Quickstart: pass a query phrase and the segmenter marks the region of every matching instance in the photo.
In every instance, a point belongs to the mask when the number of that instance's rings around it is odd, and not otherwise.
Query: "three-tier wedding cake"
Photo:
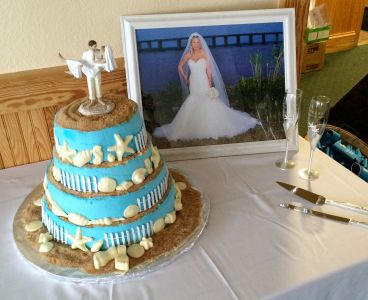
[[[54,132],[55,146],[52,160],[48,164],[43,184],[44,192],[40,200],[42,211],[42,224],[48,229],[39,234],[40,252],[51,253],[55,243],[72,249],[90,253],[95,269],[100,269],[115,259],[115,269],[125,272],[129,270],[129,259],[143,257],[154,245],[152,236],[164,230],[176,221],[176,212],[183,208],[181,199],[182,192],[188,185],[182,182],[175,182],[166,164],[161,158],[157,148],[152,145],[150,137],[147,133],[136,103],[126,98],[115,99],[115,108],[111,113],[97,116],[87,117],[78,113],[79,101],[71,103],[57,112],[54,121]],[[31,222],[26,225],[30,231],[35,231],[37,226]],[[199,218],[197,214],[194,218]]]

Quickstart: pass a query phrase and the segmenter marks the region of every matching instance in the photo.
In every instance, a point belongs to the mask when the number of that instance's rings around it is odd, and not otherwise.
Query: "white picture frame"
[[[139,59],[137,34],[152,29],[165,32],[165,30],[194,28],[194,27],[203,28],[216,29],[222,26],[260,26],[270,24],[281,24],[282,32],[283,60],[284,91],[287,89],[295,89],[297,86],[296,63],[295,22],[294,9],[288,8],[276,9],[241,11],[207,12],[201,13],[188,13],[145,15],[123,16],[121,18],[122,35],[126,74],[128,95],[129,98],[136,101],[143,117],[142,93],[140,68]],[[212,145],[207,145],[176,147],[160,150],[167,160],[178,160],[224,156],[284,151],[285,149],[285,138],[270,139],[268,140],[259,140]],[[298,150],[298,138],[296,129],[289,144],[289,150]]]

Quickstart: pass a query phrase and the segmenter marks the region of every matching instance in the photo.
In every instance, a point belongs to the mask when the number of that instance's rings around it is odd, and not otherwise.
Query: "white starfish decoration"
[[[125,140],[118,134],[114,134],[115,142],[116,140],[116,145],[108,148],[108,151],[112,152],[112,151],[116,152],[116,154],[119,162],[120,160],[121,162],[124,152],[134,153],[134,150],[128,146],[128,145],[133,138],[133,136],[132,135],[128,135],[125,139]]]
[[[68,234],[68,238],[73,241],[72,242],[71,248],[74,249],[79,249],[86,252],[88,250],[85,244],[93,240],[91,237],[82,236],[81,230],[80,227],[78,227],[75,236]]]
[[[150,236],[149,238],[143,237],[141,241],[140,240],[140,245],[146,250],[148,250],[153,247],[153,244],[152,239]]]
[[[157,147],[156,146],[152,146],[152,152],[151,161],[153,162],[155,170],[159,165],[160,161],[160,154]]]
[[[66,140],[64,140],[63,146],[58,146],[57,148],[57,152],[60,157],[63,160],[61,161],[66,161],[72,164],[73,162],[73,157],[76,153],[76,150],[74,150],[70,148],[69,147]]]

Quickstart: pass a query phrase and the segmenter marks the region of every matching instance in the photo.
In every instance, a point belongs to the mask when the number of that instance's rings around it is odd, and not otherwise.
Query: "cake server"
[[[309,209],[305,207],[302,207],[287,203],[282,203],[278,206],[285,208],[299,212],[304,214],[322,218],[335,221],[340,222],[347,224],[350,224],[360,226],[368,229],[368,223],[359,221],[349,218],[321,212]]]
[[[307,190],[283,182],[277,181],[278,184],[282,187],[300,197],[308,201],[318,205],[322,205],[327,204],[336,206],[342,208],[348,209],[364,214],[368,214],[368,207],[361,206],[354,204],[346,202],[341,202],[328,199],[321,195],[316,194]]]

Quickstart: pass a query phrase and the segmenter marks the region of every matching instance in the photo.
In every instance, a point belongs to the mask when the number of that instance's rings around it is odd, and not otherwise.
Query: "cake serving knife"
[[[346,202],[341,202],[328,199],[321,195],[316,194],[307,190],[283,182],[277,181],[278,184],[282,187],[300,197],[308,201],[318,205],[322,205],[326,204],[355,211],[356,212],[364,214],[368,214],[368,207],[361,206],[354,204]]]
[[[366,228],[368,229],[368,223],[359,221],[349,218],[321,212],[310,209],[305,207],[297,206],[292,204],[286,203],[282,203],[278,206],[285,208],[299,212],[304,214],[322,218],[339,222],[343,222],[342,223],[355,225]]]

